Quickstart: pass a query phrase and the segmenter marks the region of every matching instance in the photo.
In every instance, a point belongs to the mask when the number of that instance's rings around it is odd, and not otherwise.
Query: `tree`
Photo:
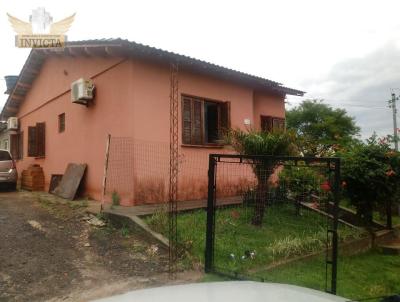
[[[298,106],[286,112],[286,118],[287,128],[295,131],[300,138],[299,143],[299,148],[304,156],[324,156],[328,155],[337,149],[347,144],[356,138],[360,131],[360,128],[356,126],[354,118],[348,115],[344,109],[334,109],[328,105],[323,103],[323,100],[315,100],[305,100]]]
[[[296,135],[291,131],[284,132],[278,131],[272,133],[252,131],[246,132],[239,130],[231,130],[229,134],[230,142],[236,151],[241,154],[248,155],[263,155],[278,156],[295,155],[297,152],[295,146]],[[252,225],[261,226],[263,220],[268,189],[268,180],[279,164],[277,161],[265,160],[255,160],[252,168],[257,179],[257,187],[255,201],[255,209],[252,221]]]
[[[342,158],[343,162],[341,173],[345,191],[351,203],[356,207],[358,216],[368,225],[371,224],[374,210],[378,210],[382,212],[389,207],[394,198],[398,196],[400,185],[400,153],[392,150],[388,138],[379,138],[374,134],[365,142],[358,142],[341,151],[337,154]]]

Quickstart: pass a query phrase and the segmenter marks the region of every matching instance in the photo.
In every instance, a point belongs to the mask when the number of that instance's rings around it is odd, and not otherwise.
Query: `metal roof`
[[[167,51],[146,45],[122,39],[101,39],[97,40],[87,40],[68,42],[64,48],[40,48],[32,49],[18,77],[18,80],[12,92],[11,92],[1,113],[1,119],[5,119],[16,114],[34,80],[39,73],[42,65],[46,58],[51,55],[68,55],[75,56],[79,55],[94,56],[124,56],[133,57],[165,64],[174,63],[178,63],[180,69],[193,71],[194,72],[213,76],[245,85],[258,90],[265,90],[283,95],[289,94],[290,95],[303,96],[305,92],[290,88],[284,86],[280,83],[217,65],[209,62],[203,61],[187,56]]]

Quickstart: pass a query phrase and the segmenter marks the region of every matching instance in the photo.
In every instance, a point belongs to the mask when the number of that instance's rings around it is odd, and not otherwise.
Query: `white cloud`
[[[389,99],[391,95],[391,89],[396,88],[400,88],[400,50],[396,43],[388,43],[377,50],[360,58],[348,59],[342,61],[334,65],[329,72],[320,78],[302,82],[304,86],[309,87],[309,98],[316,97],[325,99],[331,106],[346,108],[349,113],[356,117],[357,123],[361,126],[363,136],[367,137],[375,131],[381,135],[392,133],[392,111],[387,107]],[[395,93],[400,92],[396,89]]]
[[[371,78],[363,79],[364,69],[376,68],[388,70],[379,74],[381,79],[391,79],[391,72],[395,73],[395,69],[382,65],[391,63],[383,60],[379,66],[369,67],[366,61],[354,67],[354,71],[349,70],[348,64],[342,67],[339,62],[347,62],[351,59],[357,60],[375,52],[387,43],[395,44],[400,40],[399,1],[336,0],[332,1],[308,0],[301,1],[293,0],[256,1],[214,0],[191,1],[185,0],[115,1],[91,1],[71,0],[62,2],[46,0],[12,1],[0,1],[0,34],[2,38],[2,51],[0,59],[0,77],[9,74],[18,74],[29,51],[14,48],[14,34],[6,17],[6,12],[27,21],[32,9],[43,5],[56,21],[76,12],[76,19],[68,34],[70,40],[120,37],[180,53],[281,82],[291,87],[309,91],[311,96],[322,97],[353,103],[360,97],[359,91],[370,87],[369,94],[374,95],[378,89],[383,89],[383,94],[375,97],[377,103],[385,100],[388,93],[385,84],[377,85]],[[349,105],[348,110],[356,115],[366,132],[371,132],[365,117]],[[374,117],[369,114],[368,123],[384,129],[384,125],[376,124]],[[5,90],[4,81],[0,81],[0,92]],[[6,96],[1,96],[0,105],[5,102]],[[347,82],[338,83],[339,79]],[[371,76],[373,70],[366,74]],[[353,78],[358,81],[350,83]],[[347,70],[340,70],[346,66]]]

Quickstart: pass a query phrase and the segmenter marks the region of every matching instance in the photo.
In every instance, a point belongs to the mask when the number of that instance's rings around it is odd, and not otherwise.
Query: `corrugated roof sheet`
[[[252,87],[256,89],[263,89],[281,94],[285,94],[303,96],[305,92],[283,86],[282,84],[274,81],[231,69],[208,62],[146,45],[122,39],[96,39],[92,40],[72,41],[67,43],[64,49],[53,48],[45,49],[33,49],[27,59],[22,69],[17,82],[4,107],[1,114],[2,119],[6,118],[15,114],[39,71],[47,55],[54,53],[67,55],[77,49],[82,49],[89,52],[95,49],[109,55],[113,51],[118,50],[119,54],[167,63],[178,63],[180,68],[191,70],[195,72],[216,76],[227,80],[241,83]]]

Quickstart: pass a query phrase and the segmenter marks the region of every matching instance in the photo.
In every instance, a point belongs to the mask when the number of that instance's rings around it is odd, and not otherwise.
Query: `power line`
[[[332,106],[339,106],[352,107],[368,109],[372,109],[387,110],[387,108],[386,107],[374,106],[375,107],[365,105],[361,105],[346,103],[345,103],[327,102],[324,100],[326,103]],[[290,105],[292,104],[290,102],[286,102]],[[300,103],[301,102],[297,103],[300,104]]]

